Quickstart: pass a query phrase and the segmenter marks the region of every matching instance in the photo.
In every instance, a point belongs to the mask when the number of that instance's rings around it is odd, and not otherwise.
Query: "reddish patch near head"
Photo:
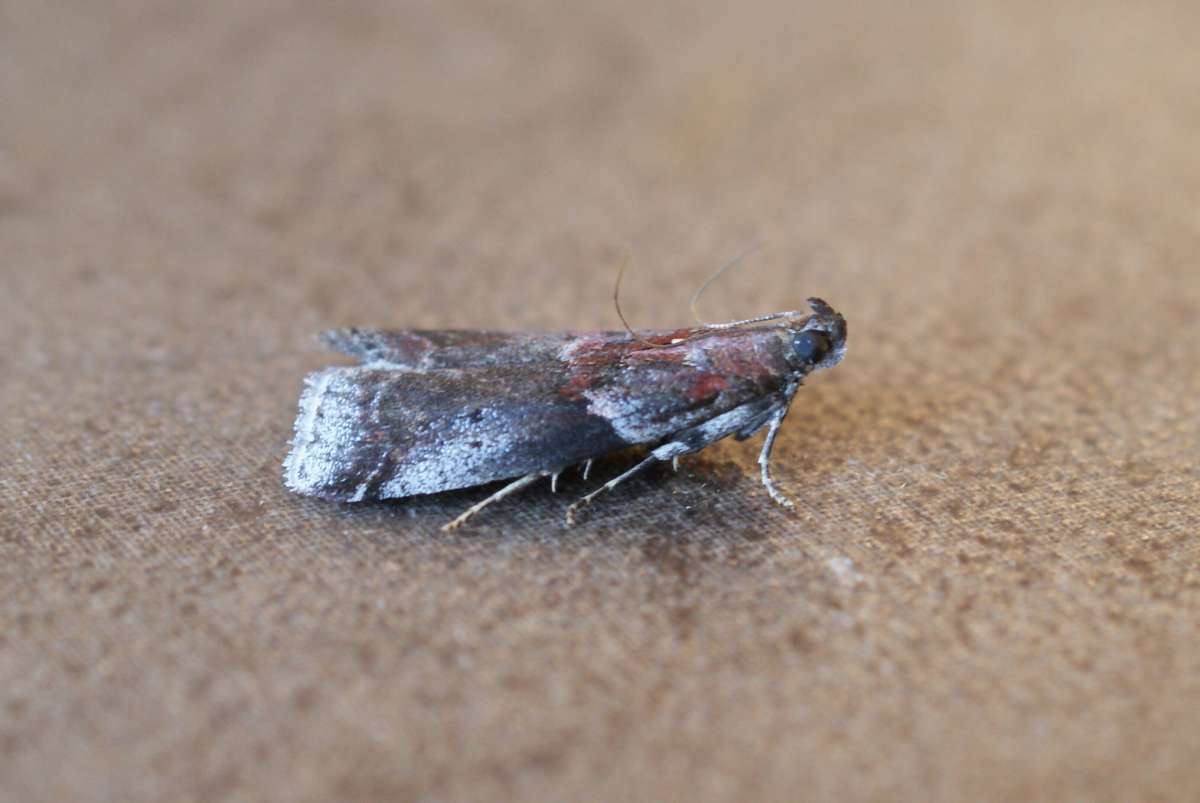
[[[689,399],[694,402],[710,399],[729,387],[727,380],[719,374],[709,373],[697,373],[688,389]]]
[[[664,346],[671,345],[677,345],[679,342],[687,340],[692,334],[692,330],[688,328],[682,328],[670,332],[645,336],[645,341],[652,344]]]
[[[602,376],[632,364],[643,365],[663,364],[680,365],[687,360],[690,347],[687,340],[692,331],[685,328],[666,333],[653,333],[645,336],[645,342],[624,337],[613,339],[609,336],[581,336],[578,343],[571,351],[566,360],[569,371],[569,379],[559,392],[568,398],[581,399],[584,393]]]
[[[591,374],[584,370],[580,370],[571,374],[567,382],[559,390],[560,394],[570,399],[578,401],[584,399],[584,393],[591,385],[593,380]]]
[[[624,369],[652,369],[659,367],[675,378],[675,390],[693,404],[708,402],[722,392],[750,384],[766,391],[776,387],[789,368],[781,352],[781,341],[778,333],[768,330],[753,330],[722,332],[697,332],[686,328],[665,333],[645,333],[646,343],[621,335],[616,340],[611,332],[600,336],[582,336],[564,358],[568,378],[559,391],[564,396],[578,400],[599,383],[608,384]]]
[[[619,332],[619,339],[614,339],[607,334],[591,337],[581,336],[578,343],[571,350],[569,361],[572,365],[585,366],[597,365],[610,366],[615,365],[627,359],[672,362],[682,361],[691,331],[685,328],[665,333],[643,333],[643,339],[632,339]]]

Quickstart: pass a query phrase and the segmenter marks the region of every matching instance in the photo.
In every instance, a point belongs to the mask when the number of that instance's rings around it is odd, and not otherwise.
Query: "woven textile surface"
[[[1200,5],[1187,2],[660,3],[82,2],[0,2],[0,801],[291,800],[1187,800],[1200,796]],[[495,486],[385,504],[335,505],[287,493],[280,480],[303,374],[346,359],[323,352],[312,335],[333,326],[518,329],[619,329],[610,297],[616,267],[629,244],[623,308],[635,327],[686,325],[690,293],[721,263],[759,240],[767,244],[705,294],[700,312],[713,321],[799,307],[809,294],[824,297],[849,320],[848,358],[801,388],[774,452],[774,477],[798,508],[773,506],[756,477],[757,440],[724,443],[628,482],[566,528],[566,505],[637,459],[622,454],[505,500],[455,534],[437,528]]]

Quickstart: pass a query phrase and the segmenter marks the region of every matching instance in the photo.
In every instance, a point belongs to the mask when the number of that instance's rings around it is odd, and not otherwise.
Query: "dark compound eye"
[[[826,357],[830,350],[830,341],[827,335],[823,332],[812,330],[808,330],[795,335],[792,340],[792,345],[794,356],[799,362],[811,365],[818,363]]]

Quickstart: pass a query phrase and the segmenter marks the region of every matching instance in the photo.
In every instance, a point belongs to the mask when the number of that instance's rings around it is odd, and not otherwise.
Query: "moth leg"
[[[742,429],[769,410],[781,409],[775,416],[781,421],[787,406],[775,398],[767,398],[748,403],[687,429],[681,430],[672,435],[673,440],[665,443],[652,450],[646,458],[622,474],[609,481],[599,488],[576,501],[567,509],[567,524],[573,523],[575,513],[579,508],[588,504],[597,496],[611,490],[622,482],[644,470],[656,462],[674,459],[682,455],[698,451],[719,440]],[[772,421],[777,428],[777,423],[773,417]]]
[[[473,505],[457,517],[443,526],[441,530],[446,533],[456,529],[488,505],[498,501],[530,485],[542,477],[553,473],[548,471],[538,471],[520,477],[506,485],[485,499]]]
[[[582,474],[582,479],[586,481],[587,480],[593,463],[593,459],[588,459],[583,463]]]
[[[764,427],[768,425],[778,411],[773,407],[765,410],[746,424],[733,435],[734,439],[740,441],[747,439],[755,434]]]
[[[769,474],[769,461],[777,433],[788,410],[788,406],[782,406],[772,414],[769,420],[769,427],[758,460],[760,466],[762,482],[768,493],[775,502],[788,509],[794,508],[794,503],[785,495],[776,488]]]
[[[674,457],[689,450],[688,446],[681,442],[672,442],[662,445],[654,450],[644,459],[623,473],[612,479],[594,491],[582,497],[568,507],[566,514],[567,524],[573,524],[575,514],[578,509],[589,504],[598,496],[611,490],[624,481],[645,470],[655,463]]]
[[[561,472],[556,471],[550,474],[551,493],[557,493],[557,481],[559,476]]]
[[[672,465],[673,471],[677,473],[679,469],[679,456],[674,456],[676,457],[672,457]]]

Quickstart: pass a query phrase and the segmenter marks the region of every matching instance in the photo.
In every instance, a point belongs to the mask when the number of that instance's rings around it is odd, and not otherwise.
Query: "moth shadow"
[[[573,521],[568,521],[568,508],[579,499],[638,463],[646,454],[637,448],[595,459],[585,480],[580,467],[570,467],[558,477],[556,492],[547,478],[491,505],[448,535],[473,541],[497,540],[596,546],[654,542],[713,546],[717,543],[762,543],[785,528],[787,512],[772,503],[758,480],[757,470],[749,470],[719,443],[699,453],[682,458],[677,472],[670,462],[656,464],[576,511]],[[423,530],[433,531],[504,486],[503,481],[485,486],[374,504],[389,517],[404,518]]]
[[[925,398],[913,387],[899,393],[830,381],[811,388],[796,400],[780,435],[771,462],[772,473],[782,490],[797,503],[793,511],[775,504],[762,486],[756,461],[762,441],[761,434],[741,443],[728,439],[681,459],[678,472],[669,462],[657,463],[579,510],[573,523],[566,522],[569,505],[644,458],[646,450],[637,448],[596,458],[585,481],[580,466],[569,467],[559,476],[555,492],[548,477],[488,506],[451,534],[440,533],[441,526],[503,487],[505,482],[369,505],[394,525],[402,521],[417,534],[431,537],[553,544],[556,548],[669,544],[707,554],[722,554],[752,545],[759,551],[815,529],[816,521],[839,509],[853,489],[829,490],[827,478],[853,460],[869,467],[889,460],[896,434],[904,429],[925,426],[931,410],[944,412],[945,403]]]

